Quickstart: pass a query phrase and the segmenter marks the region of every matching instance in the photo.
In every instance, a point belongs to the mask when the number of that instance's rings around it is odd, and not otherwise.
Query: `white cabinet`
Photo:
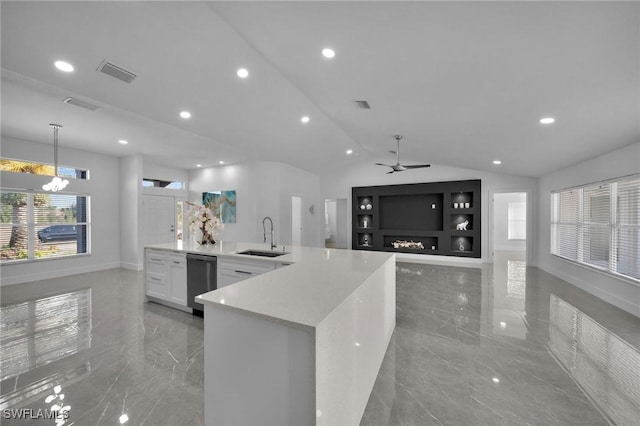
[[[187,304],[187,286],[186,257],[185,253],[175,251],[171,251],[152,249],[146,249],[145,275],[147,296],[153,297],[162,301],[167,301],[186,308]]]
[[[170,301],[182,305],[187,306],[187,280],[186,257],[184,253],[172,253],[170,255],[170,274],[171,282],[169,288],[169,297]]]
[[[217,288],[221,288],[266,272],[273,271],[276,267],[276,263],[267,261],[238,259],[227,259],[218,257],[217,268]]]
[[[146,292],[148,296],[164,299],[168,299],[168,283],[170,279],[170,275],[168,260],[169,252],[165,251],[146,249],[146,256],[145,272],[146,282]]]

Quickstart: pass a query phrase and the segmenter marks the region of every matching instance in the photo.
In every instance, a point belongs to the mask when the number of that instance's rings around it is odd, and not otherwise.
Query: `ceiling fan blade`
[[[404,168],[409,169],[424,168],[431,167],[431,165],[429,164],[425,164],[421,165],[403,165]]]
[[[375,163],[373,164],[392,168],[391,172],[390,170],[387,174],[391,174],[395,172],[399,172],[411,169],[426,168],[431,166],[430,164],[412,165],[405,165],[400,163],[400,140],[404,138],[400,135],[394,135],[394,139],[396,140],[397,147],[397,151],[388,151],[391,153],[395,154],[397,162],[393,165],[386,164],[380,163]]]

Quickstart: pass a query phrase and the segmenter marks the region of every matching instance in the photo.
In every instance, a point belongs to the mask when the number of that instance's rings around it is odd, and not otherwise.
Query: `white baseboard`
[[[633,302],[627,300],[607,291],[589,282],[579,278],[574,275],[550,268],[539,266],[539,268],[597,297],[635,316],[640,317],[640,306]]]
[[[451,266],[474,267],[479,267],[483,264],[483,259],[473,258],[469,258],[450,256],[429,255],[405,253],[396,253],[396,260],[400,262],[419,263],[434,264]]]
[[[120,262],[120,267],[124,269],[132,270],[137,271],[142,271],[143,269],[143,265],[141,264],[126,262]]]
[[[121,267],[119,262],[112,262],[103,264],[83,266],[49,271],[46,272],[32,273],[9,277],[2,276],[1,286],[6,286],[47,279],[52,278],[56,278],[84,273],[93,272],[109,269],[117,268]]]

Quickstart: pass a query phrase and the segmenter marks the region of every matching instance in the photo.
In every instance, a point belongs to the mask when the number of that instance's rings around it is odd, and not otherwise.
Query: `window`
[[[27,161],[16,160],[5,158],[0,158],[0,170],[3,171],[17,173],[25,173],[48,176],[54,176],[54,165],[40,163]],[[71,167],[58,165],[58,176],[67,178],[82,179],[88,179],[88,171]]]
[[[626,178],[551,193],[551,253],[555,255],[611,273],[628,277],[640,281],[640,174]]]
[[[142,182],[142,187],[153,187],[171,189],[184,189],[184,183],[179,181],[167,181],[154,179],[150,179],[144,178]]]
[[[90,222],[89,217],[89,196],[44,193],[38,192],[16,192],[0,191],[1,205],[0,230],[0,262],[61,257],[89,253]]]

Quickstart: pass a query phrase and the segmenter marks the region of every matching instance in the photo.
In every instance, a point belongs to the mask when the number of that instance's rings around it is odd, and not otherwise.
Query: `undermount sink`
[[[289,253],[285,252],[267,251],[255,250],[246,250],[241,252],[237,252],[237,254],[249,255],[253,256],[272,257],[276,257],[287,254]]]

